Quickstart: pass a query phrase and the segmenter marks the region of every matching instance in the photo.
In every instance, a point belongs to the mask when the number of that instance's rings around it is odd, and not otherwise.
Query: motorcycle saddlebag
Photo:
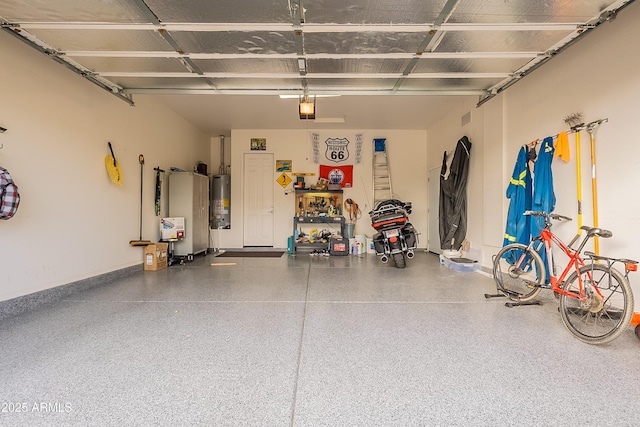
[[[373,239],[374,247],[376,254],[381,255],[379,254],[384,254],[384,243],[382,235],[383,234],[377,233],[373,236]]]
[[[415,249],[417,246],[417,236],[415,232],[415,230],[412,224],[408,223],[404,229],[402,231],[405,241],[406,244],[408,249]]]

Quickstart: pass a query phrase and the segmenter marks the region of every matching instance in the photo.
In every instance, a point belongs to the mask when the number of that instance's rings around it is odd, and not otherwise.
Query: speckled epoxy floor
[[[495,290],[491,277],[478,273],[456,273],[439,264],[436,255],[419,252],[403,271],[380,263],[374,255],[339,257],[284,256],[280,258],[216,258],[212,255],[196,257],[193,263],[154,272],[141,272],[73,295],[29,312],[4,319],[0,324],[0,426],[145,426],[149,425],[270,426],[607,426],[640,425],[640,345],[631,328],[620,338],[607,346],[590,346],[579,341],[564,329],[553,296],[542,294],[543,306],[506,308],[500,299],[485,300],[483,294]],[[219,262],[236,262],[235,266],[210,266]]]

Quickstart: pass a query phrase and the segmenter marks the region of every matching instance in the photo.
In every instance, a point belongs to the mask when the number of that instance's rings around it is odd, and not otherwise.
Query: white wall
[[[374,230],[370,225],[368,213],[371,209],[372,197],[372,150],[373,138],[387,138],[394,193],[397,198],[412,202],[414,207],[411,221],[424,238],[420,238],[419,247],[426,248],[427,216],[427,200],[426,131],[367,130],[362,132],[364,139],[362,164],[354,165],[353,188],[344,190],[343,196],[354,200],[360,207],[362,214],[355,227],[355,233],[371,236]],[[320,167],[309,160],[309,140],[311,131],[303,130],[233,130],[231,137],[231,161],[232,165],[231,192],[231,230],[216,230],[218,245],[224,248],[239,248],[243,246],[242,189],[242,174],[243,154],[250,151],[250,138],[267,138],[267,151],[275,154],[275,160],[293,160],[293,172],[314,172],[315,176],[306,178],[307,185],[316,183]],[[293,232],[293,218],[295,211],[294,192],[285,196],[285,190],[275,180],[281,173],[274,170],[273,182],[275,199],[275,217],[274,246],[283,248],[287,247],[287,239]],[[336,136],[359,133],[359,130],[335,131]],[[286,189],[293,188],[291,183]]]
[[[9,299],[122,268],[142,263],[142,248],[129,246],[130,240],[139,238],[140,175],[139,154],[145,155],[144,184],[144,239],[158,240],[158,219],[154,211],[154,167],[159,166],[168,171],[171,165],[191,170],[198,160],[209,159],[209,138],[181,118],[150,98],[138,97],[134,108],[80,77],[5,33],[0,33],[0,82],[1,86],[0,125],[9,130],[0,136],[0,165],[8,169],[18,186],[22,199],[16,217],[0,223],[0,257],[2,268],[0,279],[0,301]],[[125,181],[121,188],[112,184],[107,175],[104,160],[108,153],[107,141],[112,142]]]
[[[600,254],[640,259],[640,201],[637,196],[637,184],[640,180],[640,145],[637,137],[640,133],[637,104],[640,93],[640,80],[637,71],[640,67],[640,59],[636,53],[640,37],[640,5],[632,4],[611,24],[604,24],[530,75],[480,107],[462,105],[429,131],[429,168],[436,166],[443,149],[451,148],[460,135],[467,134],[473,143],[469,188],[469,229],[467,235],[475,248],[483,251],[483,266],[490,266],[492,256],[501,247],[508,204],[505,193],[520,146],[533,140],[569,130],[563,119],[572,113],[581,112],[586,123],[606,117],[610,120],[598,130],[596,144],[599,226],[613,231],[613,239],[600,239]],[[574,135],[570,135],[571,160],[568,164],[556,158],[553,163],[554,185],[557,201],[555,212],[573,217],[575,221],[557,225],[553,230],[568,242],[577,231],[576,174]],[[583,131],[581,140],[583,211],[585,225],[593,225],[589,136]],[[460,118],[470,108],[475,118],[470,126],[461,129]],[[632,277],[632,287],[640,295],[640,278]],[[476,191],[483,195],[477,198]]]

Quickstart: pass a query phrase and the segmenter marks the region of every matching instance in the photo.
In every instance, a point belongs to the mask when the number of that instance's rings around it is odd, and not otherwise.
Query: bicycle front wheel
[[[632,291],[628,281],[620,271],[601,264],[594,264],[581,267],[579,273],[583,288],[583,298],[580,297],[580,282],[575,272],[569,277],[564,288],[568,292],[572,293],[572,296],[560,295],[560,310],[563,322],[569,331],[579,339],[590,344],[603,344],[611,341],[621,335],[629,324],[633,313],[634,304]]]
[[[502,248],[494,258],[493,265],[493,275],[498,290],[511,300],[523,302],[531,300],[537,296],[541,290],[541,286],[545,281],[545,269],[541,258],[537,252],[529,249],[525,245],[518,243],[513,243]]]

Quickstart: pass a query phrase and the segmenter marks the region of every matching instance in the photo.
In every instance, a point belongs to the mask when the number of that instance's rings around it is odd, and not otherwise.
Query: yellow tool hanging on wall
[[[576,174],[577,188],[578,210],[578,232],[576,239],[582,232],[582,210],[581,169],[580,146],[580,132],[586,129],[589,134],[590,140],[591,164],[591,177],[592,195],[593,217],[593,227],[598,228],[598,212],[597,189],[596,166],[596,158],[595,135],[600,125],[608,121],[607,118],[594,121],[585,125],[582,119],[583,117],[581,113],[576,113],[569,116],[565,117],[564,121],[571,126],[571,130],[575,133],[576,149]],[[598,236],[594,236],[594,253],[599,256],[599,243]]]
[[[582,234],[583,217],[582,216],[582,200],[581,177],[581,167],[580,144],[580,132],[586,127],[582,121],[582,113],[576,113],[564,118],[565,123],[569,124],[570,128],[575,134],[576,157],[575,155],[576,166],[577,200],[577,225],[578,229],[576,238]]]
[[[600,125],[608,121],[609,119],[605,118],[590,123],[586,125],[587,132],[589,133],[590,139],[591,163],[591,171],[592,175],[591,179],[592,187],[593,219],[593,226],[598,229],[598,214],[597,191],[596,166],[596,158],[595,135]],[[594,236],[594,253],[599,256],[599,243],[598,236]]]
[[[123,178],[121,170],[119,165],[116,159],[110,142],[108,142],[108,145],[111,155],[107,155],[105,158],[105,165],[109,176],[112,182],[120,187],[123,183]]]

